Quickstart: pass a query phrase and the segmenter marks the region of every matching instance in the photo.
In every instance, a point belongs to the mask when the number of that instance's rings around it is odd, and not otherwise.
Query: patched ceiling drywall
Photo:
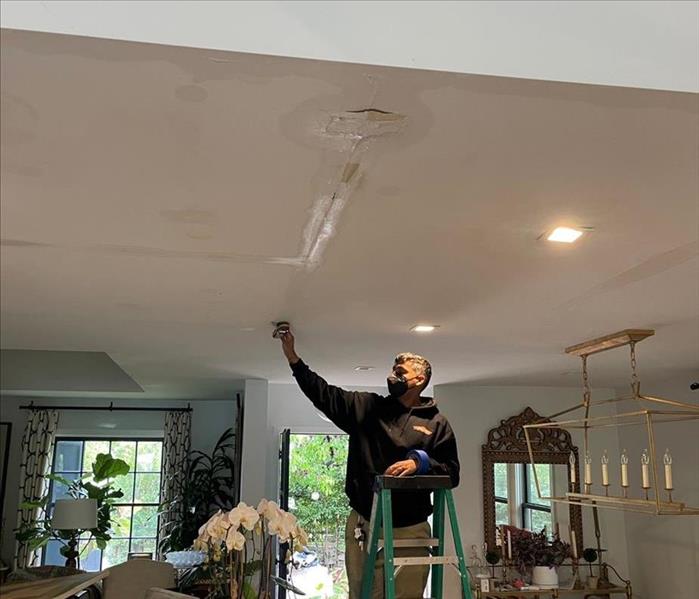
[[[246,376],[289,382],[290,376],[269,322],[289,318],[297,330],[299,354],[331,381],[346,385],[380,385],[395,352],[407,350],[424,353],[434,364],[436,384],[461,381],[483,384],[576,385],[578,363],[561,352],[567,345],[627,327],[656,328],[656,335],[639,346],[640,373],[651,379],[699,366],[698,95],[344,64],[2,30],[2,348],[107,352],[145,391],[145,396],[217,396]],[[625,380],[624,355],[594,358],[592,383],[608,386]],[[559,223],[595,228],[573,246],[555,245],[537,239]],[[371,135],[361,122],[386,113],[394,124]],[[432,336],[416,336],[407,330],[419,321],[441,325]],[[354,372],[358,365],[376,366],[373,372]]]

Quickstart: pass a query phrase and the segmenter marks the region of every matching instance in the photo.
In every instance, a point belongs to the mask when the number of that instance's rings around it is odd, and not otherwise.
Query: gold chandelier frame
[[[557,503],[604,508],[658,515],[699,515],[699,507],[694,507],[672,498],[673,489],[665,486],[663,499],[661,488],[662,479],[658,475],[658,464],[654,429],[657,424],[680,421],[699,420],[699,406],[669,399],[641,394],[640,383],[636,370],[635,344],[653,335],[654,330],[638,329],[627,329],[616,333],[588,341],[566,348],[565,353],[580,357],[582,361],[583,397],[580,403],[543,419],[539,422],[523,426],[534,479],[539,498]],[[611,495],[609,481],[604,485],[604,494],[592,493],[592,484],[584,484],[584,492],[575,492],[571,476],[572,466],[568,465],[568,490],[564,496],[548,496],[542,495],[535,465],[532,438],[542,429],[583,429],[584,446],[581,456],[589,456],[589,431],[593,429],[610,428],[619,428],[624,426],[643,426],[646,430],[649,452],[649,482],[642,486],[642,497],[629,497],[629,484],[622,488],[622,495]],[[631,384],[631,394],[611,399],[592,401],[587,368],[587,360],[590,355],[621,347],[630,346]],[[634,401],[636,409],[618,414],[595,416],[591,414],[593,408],[600,405],[617,403],[624,401]],[[582,417],[573,418],[576,412],[583,412]]]

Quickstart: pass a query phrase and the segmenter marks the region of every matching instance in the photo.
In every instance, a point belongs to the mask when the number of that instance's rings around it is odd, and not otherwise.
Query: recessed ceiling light
[[[418,324],[411,328],[411,332],[422,333],[429,333],[434,331],[439,325],[434,325]]]
[[[576,229],[565,227],[558,227],[551,232],[547,238],[548,241],[560,242],[565,243],[572,243],[578,239],[583,233],[583,231]]]
[[[370,371],[374,370],[374,367],[370,366],[358,366],[353,369],[356,371],[364,372],[366,371]]]

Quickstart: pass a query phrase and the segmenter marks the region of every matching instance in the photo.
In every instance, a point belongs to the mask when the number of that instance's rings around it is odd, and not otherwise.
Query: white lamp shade
[[[56,501],[52,521],[53,529],[62,530],[91,529],[97,527],[97,503],[96,499],[63,499]]]

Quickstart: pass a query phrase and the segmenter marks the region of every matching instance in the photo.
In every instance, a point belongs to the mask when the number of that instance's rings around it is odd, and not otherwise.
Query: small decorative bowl
[[[168,552],[166,555],[166,561],[178,569],[183,569],[192,567],[202,564],[205,558],[205,552],[197,551],[189,550],[191,551],[182,551]]]

